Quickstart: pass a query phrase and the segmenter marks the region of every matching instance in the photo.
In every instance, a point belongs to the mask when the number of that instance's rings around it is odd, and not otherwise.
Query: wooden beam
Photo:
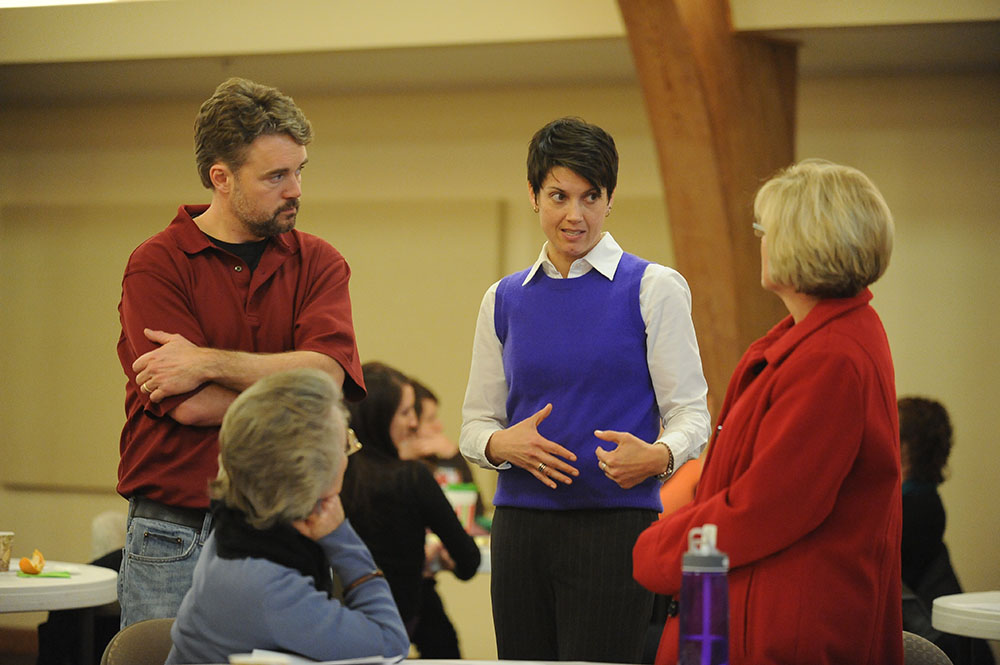
[[[732,34],[727,0],[618,0],[620,6],[657,147],[677,263],[692,288],[694,318],[715,416],[732,371],[746,347],[787,313],[778,299],[760,287],[759,243],[752,233],[752,200],[758,186],[771,174],[794,160],[796,48],[791,44]]]

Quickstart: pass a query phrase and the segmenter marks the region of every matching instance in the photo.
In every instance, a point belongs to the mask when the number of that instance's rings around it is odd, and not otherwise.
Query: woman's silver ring
[[[601,460],[600,465],[601,469],[605,471],[607,470],[607,466],[606,462],[602,461]]]
[[[545,463],[540,463],[537,468],[539,472],[544,474],[547,467]]]

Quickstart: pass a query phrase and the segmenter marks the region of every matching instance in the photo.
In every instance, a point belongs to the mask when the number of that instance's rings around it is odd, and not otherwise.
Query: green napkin
[[[477,486],[473,483],[460,483],[456,484],[449,484],[445,486],[445,490],[461,490],[478,491]]]
[[[37,574],[30,574],[19,571],[16,576],[23,578],[38,578],[42,577],[53,578],[70,578],[71,574],[67,571],[42,572]]]

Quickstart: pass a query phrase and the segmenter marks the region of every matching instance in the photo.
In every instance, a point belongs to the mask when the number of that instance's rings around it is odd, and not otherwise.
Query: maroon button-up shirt
[[[203,206],[182,206],[169,226],[140,245],[132,254],[125,269],[119,310],[122,329],[117,350],[126,377],[125,422],[120,441],[119,493],[126,498],[137,494],[173,506],[208,508],[208,483],[217,473],[218,427],[185,426],[169,417],[169,412],[195,393],[185,393],[154,403],[136,386],[132,362],[157,346],[144,337],[144,327],[182,335],[197,346],[259,353],[305,350],[327,354],[346,370],[344,393],[349,400],[364,397],[363,380],[353,327],[348,287],[350,268],[340,253],[325,241],[313,235],[294,230],[272,238],[253,273],[241,259],[214,245],[192,220],[208,208]]]

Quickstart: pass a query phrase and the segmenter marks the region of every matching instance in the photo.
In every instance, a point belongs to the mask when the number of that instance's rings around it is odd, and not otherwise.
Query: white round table
[[[117,600],[117,571],[97,566],[56,561],[47,561],[43,573],[64,571],[70,573],[70,578],[42,577],[18,577],[17,561],[21,559],[12,557],[10,571],[0,573],[0,612],[44,611],[99,606]]]
[[[991,591],[956,594],[938,597],[933,601],[932,614],[932,624],[934,628],[943,632],[971,637],[994,640],[1000,640],[1000,591]]]
[[[23,577],[18,575],[20,557],[12,557],[12,570],[0,573],[0,613],[63,610],[80,608],[80,634],[78,662],[85,665],[93,662],[94,623],[95,607],[117,601],[117,571],[97,566],[56,561],[47,561],[42,574],[63,571],[70,573],[68,578],[54,577]]]
[[[1000,639],[1000,590],[989,592],[974,592],[948,595],[939,597],[933,600],[931,621],[933,627],[940,631],[961,636],[961,643],[956,665],[970,665],[973,661],[973,638],[989,639],[994,640]]]

